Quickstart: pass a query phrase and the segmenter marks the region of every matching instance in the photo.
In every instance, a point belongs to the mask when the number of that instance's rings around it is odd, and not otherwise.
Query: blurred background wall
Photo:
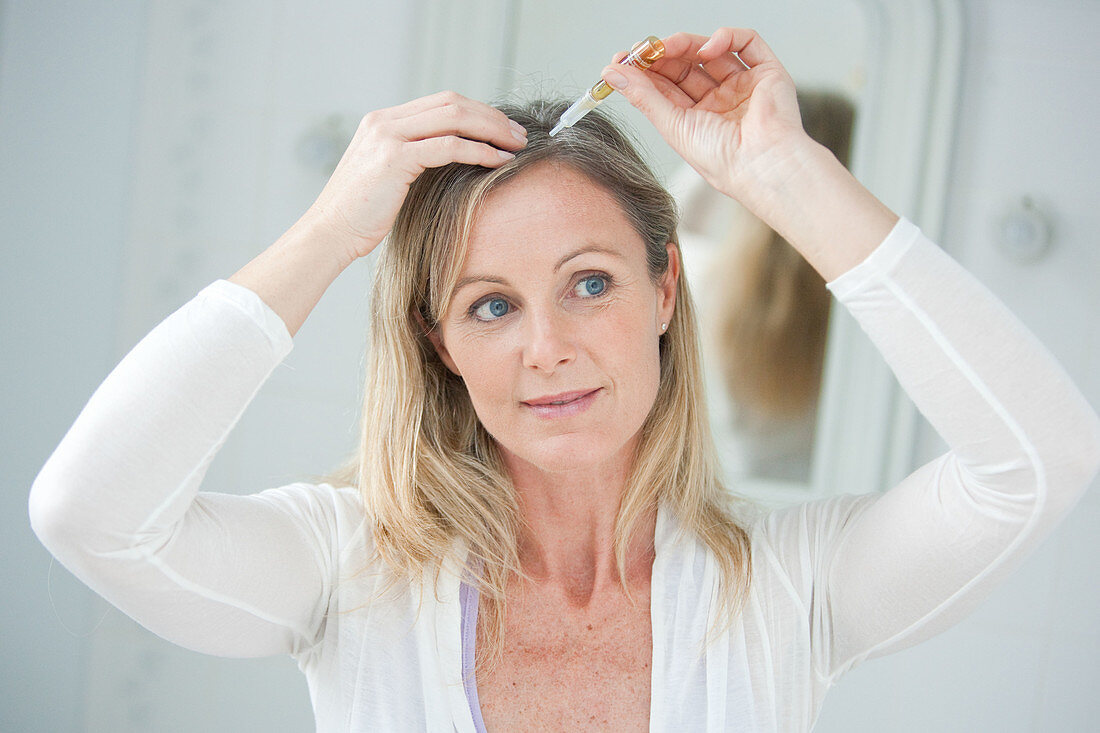
[[[52,561],[28,528],[26,498],[31,482],[99,383],[143,334],[214,279],[228,277],[293,223],[324,184],[334,144],[363,112],[408,100],[415,81],[410,71],[430,3],[342,2],[94,2],[9,0],[0,4],[0,341],[0,579],[0,731],[300,731],[314,728],[304,680],[289,659],[229,660],[199,655],[168,645],[112,609]],[[965,3],[966,59],[943,245],[996,291],[1060,358],[1094,405],[1100,404],[1100,255],[1095,243],[1100,224],[1100,148],[1097,143],[1100,5],[1092,0],[971,0]],[[971,618],[926,644],[856,669],[830,693],[818,731],[1087,731],[1100,719],[1100,586],[1094,579],[1100,545],[1100,496],[1093,490],[1042,548]],[[349,447],[358,412],[358,384],[370,261],[362,261],[338,279],[296,338],[293,353],[265,386],[210,468],[204,488],[247,493],[327,469]],[[925,429],[914,446],[916,465],[943,451],[938,438]],[[1050,223],[1050,247],[1030,252],[1029,225],[1039,230]],[[739,24],[737,7],[730,5],[729,24]]]

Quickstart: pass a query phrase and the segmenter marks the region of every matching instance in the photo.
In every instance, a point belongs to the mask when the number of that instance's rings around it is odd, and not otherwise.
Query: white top
[[[659,510],[652,577],[652,730],[808,731],[827,691],[854,664],[922,641],[960,619],[1039,542],[1084,492],[1100,466],[1100,420],[1052,357],[984,287],[904,219],[864,262],[828,285],[875,342],[909,394],[951,448],[885,494],[837,497],[763,514],[752,522],[753,582],[744,615],[703,657],[695,653],[711,621],[717,575],[712,555],[692,537],[677,537],[675,516]],[[418,619],[415,588],[405,588],[399,599],[362,607],[378,581],[368,574],[340,580],[363,565],[372,538],[354,489],[296,483],[246,497],[198,491],[206,468],[264,381],[293,347],[283,321],[249,289],[218,279],[152,330],[105,379],[36,478],[30,497],[31,522],[40,539],[65,566],[98,593],[156,634],[193,650],[225,656],[293,655],[307,677],[319,731],[473,731],[473,717],[463,689],[458,561],[464,548],[445,560],[438,599],[429,591]]]

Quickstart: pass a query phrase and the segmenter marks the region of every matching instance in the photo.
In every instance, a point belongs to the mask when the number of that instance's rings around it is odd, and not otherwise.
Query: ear
[[[657,285],[657,298],[658,336],[662,333],[660,324],[670,324],[674,312],[680,268],[679,250],[674,242],[670,241],[665,244],[668,257],[668,266]]]
[[[429,328],[418,308],[414,308],[413,312],[423,332],[430,342],[443,363],[451,372],[462,377],[449,353],[443,343],[438,328],[433,329]]]

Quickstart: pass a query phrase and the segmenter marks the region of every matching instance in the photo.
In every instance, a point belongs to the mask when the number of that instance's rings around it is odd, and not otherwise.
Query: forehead
[[[644,243],[629,221],[614,195],[571,166],[546,161],[527,169],[488,194],[474,217],[462,272],[503,267],[525,269],[557,261],[563,253],[588,244],[596,244],[620,250],[623,254],[644,264],[645,258]]]

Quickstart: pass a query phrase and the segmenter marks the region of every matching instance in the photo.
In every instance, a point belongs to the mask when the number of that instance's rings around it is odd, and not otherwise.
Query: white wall
[[[304,678],[290,659],[232,660],[199,655],[167,644],[103,602],[55,563],[52,569],[53,610],[46,587],[51,558],[29,530],[26,497],[34,477],[105,375],[148,330],[210,282],[230,275],[267,246],[301,214],[320,190],[328,174],[299,149],[303,139],[335,113],[343,115],[347,138],[364,112],[408,99],[410,35],[420,4],[349,0],[321,4],[283,0],[113,2],[12,0],[2,6],[0,45],[0,232],[3,314],[0,323],[3,488],[0,492],[0,553],[5,589],[0,616],[0,732],[311,730],[314,724]],[[328,469],[349,447],[357,412],[368,262],[345,271],[296,337],[294,351],[267,384],[212,465],[203,488],[245,494]]]
[[[144,3],[133,0],[93,4],[25,0],[0,6],[0,304],[0,412],[3,422],[0,451],[0,564],[3,581],[0,627],[0,731],[73,731],[81,728],[87,634],[92,627],[91,592],[54,564],[52,590],[60,619],[50,605],[47,582],[51,558],[29,529],[26,498],[32,479],[115,360],[114,333],[133,151],[133,130],[144,27]]]
[[[944,246],[989,285],[1057,356],[1095,407],[1100,402],[1100,250],[1097,246],[1100,216],[1100,145],[1096,136],[1100,110],[1100,48],[1094,40],[1100,25],[1100,4],[1086,0],[1035,3],[1021,0],[973,0],[966,5],[968,48]],[[1100,494],[1094,486],[1066,521],[975,614],[951,630],[915,648],[865,664],[843,679],[827,698],[817,731],[963,732],[1096,731],[1100,717],[1100,630],[1100,584],[1096,580],[1100,550]],[[1029,265],[1006,257],[999,245],[998,220],[1024,196],[1031,196],[1054,219],[1054,242],[1047,256]],[[917,449],[920,463],[944,450],[938,438],[926,428]]]

